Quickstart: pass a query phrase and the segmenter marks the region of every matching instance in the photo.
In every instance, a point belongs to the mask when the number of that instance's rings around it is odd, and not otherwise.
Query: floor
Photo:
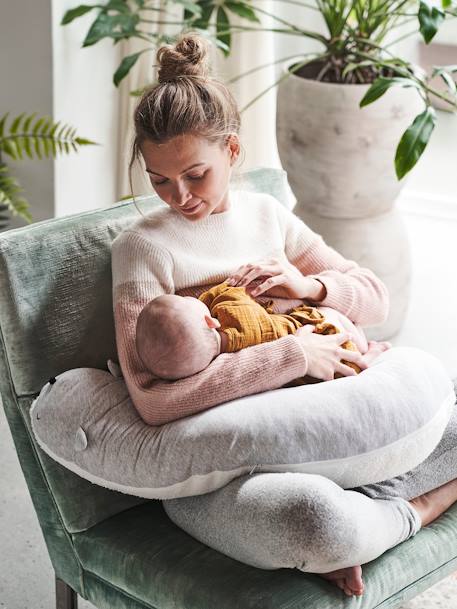
[[[410,237],[414,271],[411,304],[402,332],[393,340],[394,344],[416,346],[434,353],[445,365],[450,376],[457,377],[457,282],[454,275],[457,258],[457,199],[455,185],[455,160],[457,156],[457,117],[445,116],[433,144],[427,151],[423,166],[412,175],[406,195],[400,203]],[[9,609],[51,609],[54,605],[53,574],[45,546],[17,460],[3,411],[0,407],[0,462],[3,466],[0,484],[0,606]],[[404,605],[402,609],[454,609],[457,605],[457,580],[449,577],[415,599]],[[424,203],[423,193],[418,197],[416,206],[415,193],[434,192],[433,202]],[[79,609],[93,609],[91,604],[80,600]]]

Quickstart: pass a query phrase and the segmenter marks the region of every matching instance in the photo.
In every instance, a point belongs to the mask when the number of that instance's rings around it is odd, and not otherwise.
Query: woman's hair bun
[[[161,83],[175,79],[181,76],[188,76],[208,77],[210,73],[209,62],[209,46],[207,40],[195,33],[188,33],[181,35],[175,45],[165,45],[159,48],[157,52],[157,61],[159,65],[158,74],[158,81]]]

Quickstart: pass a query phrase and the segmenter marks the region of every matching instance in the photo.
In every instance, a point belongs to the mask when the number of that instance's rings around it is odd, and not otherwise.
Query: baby
[[[327,307],[314,307],[303,305],[294,308],[287,314],[274,313],[270,305],[261,305],[250,296],[243,287],[231,287],[224,282],[202,293],[199,298],[174,295],[163,295],[152,300],[143,309],[138,317],[136,329],[136,345],[138,354],[146,368],[156,376],[163,379],[176,380],[196,374],[208,366],[215,357],[224,352],[234,352],[246,347],[277,339],[296,332],[304,324],[314,324],[316,334],[334,334],[343,330],[349,332],[354,338],[354,342],[348,341],[342,344],[343,348],[368,354],[369,347],[364,333],[345,316],[337,311]],[[386,348],[386,343],[381,343],[377,352],[370,351],[371,360]],[[348,365],[360,372],[359,366],[342,360]],[[302,384],[303,380],[298,380],[293,384]]]

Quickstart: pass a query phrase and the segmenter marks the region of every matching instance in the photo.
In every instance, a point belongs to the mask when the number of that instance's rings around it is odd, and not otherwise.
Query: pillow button
[[[79,427],[75,435],[75,447],[74,445],[75,450],[79,452],[84,450],[87,448],[88,442],[86,434],[82,427]]]

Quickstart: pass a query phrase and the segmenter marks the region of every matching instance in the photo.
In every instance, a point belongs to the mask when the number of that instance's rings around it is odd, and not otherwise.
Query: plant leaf
[[[46,119],[43,125],[42,126],[40,134],[43,136],[47,134],[52,125],[52,119],[49,119],[47,116]]]
[[[139,89],[135,89],[135,90],[129,92],[129,95],[133,97],[140,97],[144,92],[148,85],[146,85],[146,86]]]
[[[75,19],[85,14],[93,9],[99,7],[96,5],[81,5],[73,9],[68,10],[64,15],[61,22],[61,25],[67,25]]]
[[[414,166],[422,154],[429,140],[435,126],[436,120],[436,113],[433,107],[428,106],[421,114],[417,115],[413,122],[403,134],[396,151],[395,162],[396,175],[400,181]]]
[[[23,160],[23,156],[21,146],[20,137],[16,136],[9,141],[14,145],[17,156],[19,160]]]
[[[448,71],[442,67],[434,69],[432,73],[432,77],[439,75],[446,84],[450,93],[453,95],[457,95],[457,85],[454,79]]]
[[[201,5],[201,16],[196,19],[192,20],[192,26],[195,28],[199,28],[203,30],[207,28],[212,14],[215,7],[211,2],[210,4]],[[189,19],[190,15],[185,11],[184,16],[185,19]]]
[[[227,14],[223,7],[219,6],[217,10],[217,21],[216,23],[217,39],[224,43],[229,50],[231,47],[231,34],[226,30],[230,30],[230,22]],[[228,56],[229,51],[223,51],[225,56]]]
[[[51,150],[50,141],[48,137],[44,137],[42,138],[43,150],[44,156],[47,158],[49,158]]]
[[[124,57],[121,63],[117,69],[113,77],[114,86],[118,87],[121,81],[126,77],[130,70],[135,64],[140,56],[144,52],[142,51]]]
[[[18,160],[18,155],[16,150],[16,146],[14,144],[11,140],[4,139],[3,142],[0,142],[0,148],[8,155],[15,160]]]
[[[226,1],[225,5],[229,10],[237,15],[250,21],[260,23],[260,20],[255,13],[253,9],[244,2],[241,2],[232,0],[230,1]]]
[[[9,115],[9,112],[7,112],[0,120],[0,138],[2,138],[4,131],[4,127],[7,119]]]
[[[25,113],[22,113],[16,117],[13,121],[10,127],[10,133],[12,134],[16,134],[22,120],[25,115]]]
[[[74,140],[74,142],[78,144],[79,146],[90,145],[100,145],[90,140],[84,138],[76,137]]]
[[[182,5],[185,9],[186,13],[190,13],[197,17],[200,17],[202,12],[201,8],[197,3],[192,0],[172,0],[176,3]]]
[[[361,67],[369,66],[373,65],[373,61],[371,60],[367,60],[365,61],[355,62],[353,63],[351,62],[347,64],[342,73],[342,78],[346,78],[345,77],[348,73],[349,72]]]
[[[0,165],[0,204],[7,206],[9,211],[14,215],[20,215],[29,222],[32,220],[27,202],[20,194],[23,190],[15,177],[11,176],[9,173],[9,168],[5,165]],[[4,215],[1,219],[5,219]]]
[[[43,124],[47,119],[47,117],[45,116],[40,118],[36,121],[36,122],[32,130],[33,135],[35,135],[36,136],[40,130]]]
[[[36,112],[31,114],[26,118],[26,119],[23,125],[23,132],[28,134],[31,123],[35,117],[36,116]]]
[[[445,14],[441,8],[435,6],[431,6],[423,0],[420,0],[420,5],[418,15],[420,26],[420,31],[424,40],[428,44],[433,39],[445,17]]]
[[[107,4],[103,7],[104,12],[106,12],[110,10],[116,10],[122,13],[131,13],[130,8],[127,3],[126,0],[109,0]]]
[[[444,69],[448,72],[454,73],[452,72],[457,72],[457,64],[453,65],[451,65],[439,66],[440,69]]]
[[[33,139],[34,143],[35,152],[39,159],[42,159],[42,156],[40,144],[40,140],[38,137],[34,137]]]
[[[52,138],[55,134],[60,125],[60,121],[59,121],[55,123],[54,123],[48,135]]]
[[[27,155],[30,159],[33,159],[33,154],[31,148],[31,138],[28,136],[24,136],[23,141],[25,151]]]
[[[83,43],[83,47],[91,46],[106,37],[110,37],[117,41],[123,38],[131,37],[137,33],[136,26],[140,20],[139,14],[133,13],[109,15],[105,12],[101,12],[93,23],[89,30]]]
[[[389,78],[381,77],[374,81],[360,102],[359,106],[363,107],[375,101],[379,98],[393,85],[400,85],[404,87],[412,87],[419,88],[419,85],[413,80],[408,78],[398,77]]]

